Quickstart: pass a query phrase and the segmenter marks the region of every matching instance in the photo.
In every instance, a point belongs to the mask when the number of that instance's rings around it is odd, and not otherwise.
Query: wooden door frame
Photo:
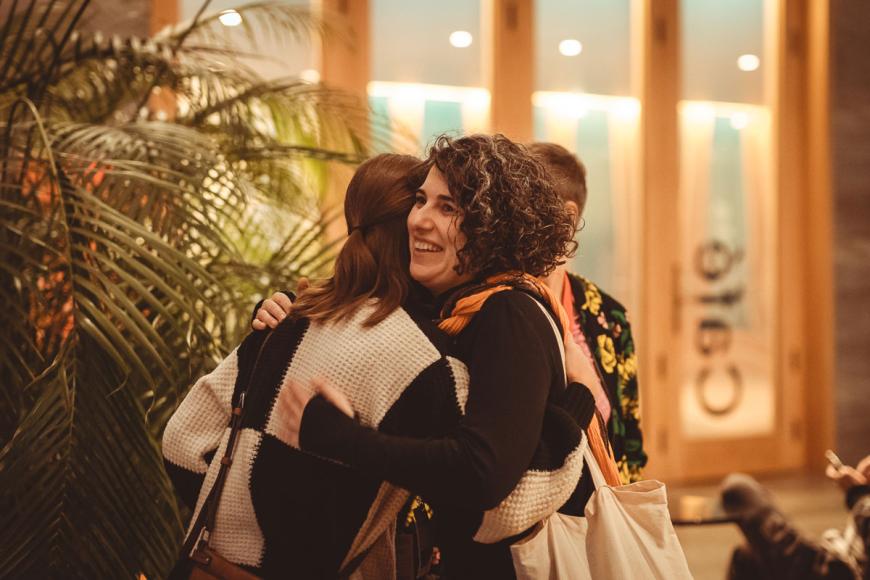
[[[672,480],[714,479],[736,469],[758,473],[816,467],[824,461],[822,451],[833,444],[833,302],[831,181],[830,176],[828,3],[809,0],[776,0],[778,34],[774,67],[776,94],[773,101],[775,190],[778,199],[777,314],[774,379],[777,385],[775,436],[692,442],[681,432],[678,417],[681,358],[674,344],[680,344],[681,331],[679,288],[679,232],[671,223],[679,205],[679,154],[677,105],[680,91],[679,0],[640,0],[643,45],[642,122],[642,173],[644,177],[642,316],[639,326],[640,377],[645,445],[651,458],[647,475]]]

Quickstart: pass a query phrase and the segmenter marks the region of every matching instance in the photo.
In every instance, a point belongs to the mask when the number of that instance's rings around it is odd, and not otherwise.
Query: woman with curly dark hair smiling
[[[525,273],[537,277],[546,275],[576,250],[574,218],[563,207],[540,163],[526,153],[525,148],[500,135],[489,138],[471,137],[454,140],[442,135],[435,143],[424,165],[434,179],[436,175],[443,179],[462,216],[458,224],[466,242],[458,252],[458,273],[475,272],[476,277],[505,272]]]
[[[524,148],[501,136],[475,135],[456,139],[439,137],[419,170],[427,173],[407,220],[411,277],[434,297],[442,330],[455,337],[455,356],[466,363],[471,377],[466,400],[456,401],[464,417],[439,438],[415,439],[379,432],[359,425],[323,397],[312,398],[309,391],[298,385],[286,390],[285,405],[299,410],[299,443],[302,450],[333,460],[420,494],[434,508],[437,534],[448,578],[514,578],[510,545],[524,537],[540,519],[557,510],[580,516],[591,489],[582,473],[583,428],[591,423],[595,401],[586,387],[594,370],[573,342],[559,302],[539,280],[575,249],[573,221],[539,164]],[[421,417],[433,411],[420,408]],[[327,393],[336,401],[341,393]]]

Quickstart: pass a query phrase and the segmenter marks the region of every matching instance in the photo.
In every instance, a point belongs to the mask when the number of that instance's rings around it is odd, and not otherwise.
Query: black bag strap
[[[220,460],[220,469],[213,485],[201,509],[190,533],[182,548],[182,557],[188,557],[199,541],[203,547],[208,546],[210,533],[214,530],[218,506],[233,458],[235,447],[244,417],[246,394],[250,389],[256,374],[257,367],[267,342],[272,335],[271,330],[260,346],[246,386],[241,392],[237,404],[233,407],[229,425],[230,431],[225,451]]]

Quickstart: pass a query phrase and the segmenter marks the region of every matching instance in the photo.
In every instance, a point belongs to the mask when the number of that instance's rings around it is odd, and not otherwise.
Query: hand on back
[[[276,292],[270,298],[266,299],[258,310],[252,324],[253,330],[263,330],[267,328],[275,329],[278,325],[289,313],[292,307],[292,301],[287,295],[282,292]],[[300,278],[297,288],[297,293],[301,293],[310,286],[307,278]]]
[[[355,415],[350,402],[345,395],[322,378],[315,378],[307,386],[292,380],[287,380],[283,386],[276,402],[276,409],[282,420],[277,422],[275,426],[277,438],[293,448],[300,448],[299,439],[301,423],[305,409],[312,398],[318,395],[322,396],[330,403],[351,418]]]

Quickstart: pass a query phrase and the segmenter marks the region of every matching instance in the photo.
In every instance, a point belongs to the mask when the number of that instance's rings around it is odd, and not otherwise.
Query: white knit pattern
[[[455,383],[456,394],[457,402],[461,413],[464,417],[469,391],[469,376],[467,368],[465,364],[457,359],[449,356],[447,358]]]
[[[256,519],[250,489],[250,480],[252,465],[263,437],[259,431],[245,428],[239,431],[232,467],[228,470],[224,489],[218,507],[214,531],[210,539],[210,545],[230,561],[251,566],[259,566],[264,555],[265,541]],[[220,468],[220,460],[215,460],[208,469],[202,489],[211,490]],[[214,458],[222,457],[226,448],[230,432],[228,427]],[[191,523],[192,527],[206,498],[207,493],[200,493]]]
[[[404,310],[398,308],[376,326],[361,330],[362,324],[374,309],[366,305],[349,318],[337,323],[310,325],[285,373],[283,387],[291,380],[306,386],[312,378],[322,377],[348,397],[362,424],[376,428],[410,383],[426,368],[441,358],[441,354]],[[284,421],[277,406],[270,415],[265,431],[277,437],[280,431],[274,427]]]
[[[583,454],[588,442],[584,433],[579,444],[566,458],[562,467],[553,471],[528,470],[507,498],[495,508],[484,513],[483,520],[473,539],[481,543],[491,544],[524,531],[545,517],[553,513],[567,501],[575,489],[581,477],[584,463]]]
[[[373,309],[370,304],[339,324],[310,324],[285,372],[284,384],[291,379],[305,385],[313,378],[324,378],[348,397],[364,425],[376,428],[410,383],[425,369],[442,358],[436,347],[403,309],[397,309],[376,326],[368,328],[361,326]],[[168,423],[163,440],[164,458],[189,471],[206,474],[191,522],[192,526],[217,476],[221,461],[205,462],[205,455],[217,449],[214,458],[222,458],[228,439],[232,397],[238,373],[238,355],[235,349],[214,371],[198,380]],[[221,498],[211,545],[230,561],[251,566],[261,566],[266,542],[257,522],[250,491],[250,474],[264,434],[247,428],[240,431],[234,458]],[[463,411],[468,390],[468,370],[462,362],[451,358],[449,363],[457,388],[457,400]],[[275,426],[283,419],[273,406],[265,428],[267,433],[277,436]],[[396,513],[403,502],[393,500],[388,507]]]
[[[231,352],[212,372],[202,377],[196,382],[169,421],[163,434],[163,455],[170,462],[194,473],[205,473],[208,468],[205,455],[214,450],[225,433],[231,414],[231,401],[238,370],[237,348]]]

